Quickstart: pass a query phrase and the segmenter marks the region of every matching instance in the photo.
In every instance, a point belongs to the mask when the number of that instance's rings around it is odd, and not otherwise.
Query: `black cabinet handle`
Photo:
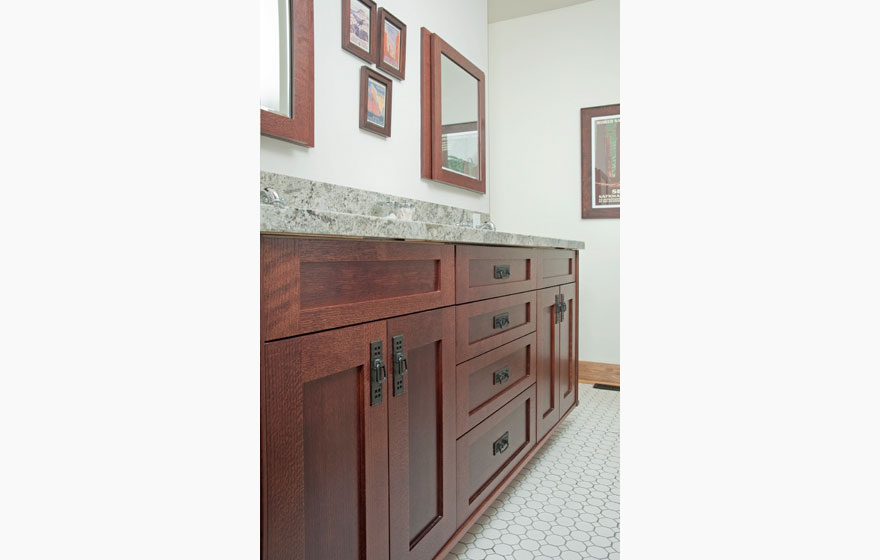
[[[510,265],[495,265],[493,268],[493,273],[494,279],[506,279],[510,277]]]
[[[509,379],[510,375],[509,370],[509,366],[505,366],[505,367],[493,373],[493,385],[497,385],[506,383]]]
[[[504,434],[493,443],[493,456],[504,452],[508,449],[509,445],[509,432],[505,432]]]
[[[392,393],[394,397],[405,393],[405,376],[408,372],[408,365],[406,356],[404,352],[404,340],[403,335],[399,335],[392,338],[393,366],[393,388]]]
[[[500,314],[493,317],[493,329],[503,329],[509,326],[509,313],[505,312],[505,313]]]
[[[370,343],[371,367],[371,384],[370,407],[381,403],[383,399],[383,384],[387,376],[384,360],[382,340]]]

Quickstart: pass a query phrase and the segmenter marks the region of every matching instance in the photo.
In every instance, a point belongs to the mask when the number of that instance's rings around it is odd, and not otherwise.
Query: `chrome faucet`
[[[265,185],[260,192],[260,203],[282,207],[286,206],[286,203],[274,189]]]

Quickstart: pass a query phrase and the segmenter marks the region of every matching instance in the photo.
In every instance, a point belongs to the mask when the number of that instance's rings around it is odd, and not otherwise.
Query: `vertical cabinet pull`
[[[405,393],[405,376],[408,371],[407,359],[404,350],[404,339],[403,335],[399,335],[392,338],[393,366],[393,396],[397,396]]]
[[[565,302],[565,297],[562,293],[555,296],[555,323],[560,323],[564,321],[564,315],[567,310],[567,305]]]
[[[381,403],[383,399],[383,384],[387,376],[387,371],[384,362],[384,358],[382,344],[382,340],[371,342],[370,346],[371,378],[370,407]]]

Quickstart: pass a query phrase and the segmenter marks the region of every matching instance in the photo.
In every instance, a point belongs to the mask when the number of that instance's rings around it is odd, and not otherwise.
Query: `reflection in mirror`
[[[292,118],[291,79],[291,62],[290,23],[289,0],[261,0],[261,17],[260,78],[261,82],[260,97],[261,109]]]
[[[478,80],[445,55],[441,55],[441,143],[442,165],[445,169],[476,179],[480,179],[479,128],[479,107]]]

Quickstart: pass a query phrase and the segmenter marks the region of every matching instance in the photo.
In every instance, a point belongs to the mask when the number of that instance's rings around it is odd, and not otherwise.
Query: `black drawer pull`
[[[493,443],[493,456],[504,452],[508,449],[509,445],[509,432],[505,432],[504,434]]]
[[[493,269],[493,273],[494,279],[506,279],[510,277],[510,265],[495,265]]]
[[[493,317],[493,329],[503,329],[509,326],[509,313],[505,312],[505,313],[500,314]]]
[[[510,375],[509,366],[505,366],[505,367],[493,373],[493,385],[498,385],[506,383],[509,379]]]

